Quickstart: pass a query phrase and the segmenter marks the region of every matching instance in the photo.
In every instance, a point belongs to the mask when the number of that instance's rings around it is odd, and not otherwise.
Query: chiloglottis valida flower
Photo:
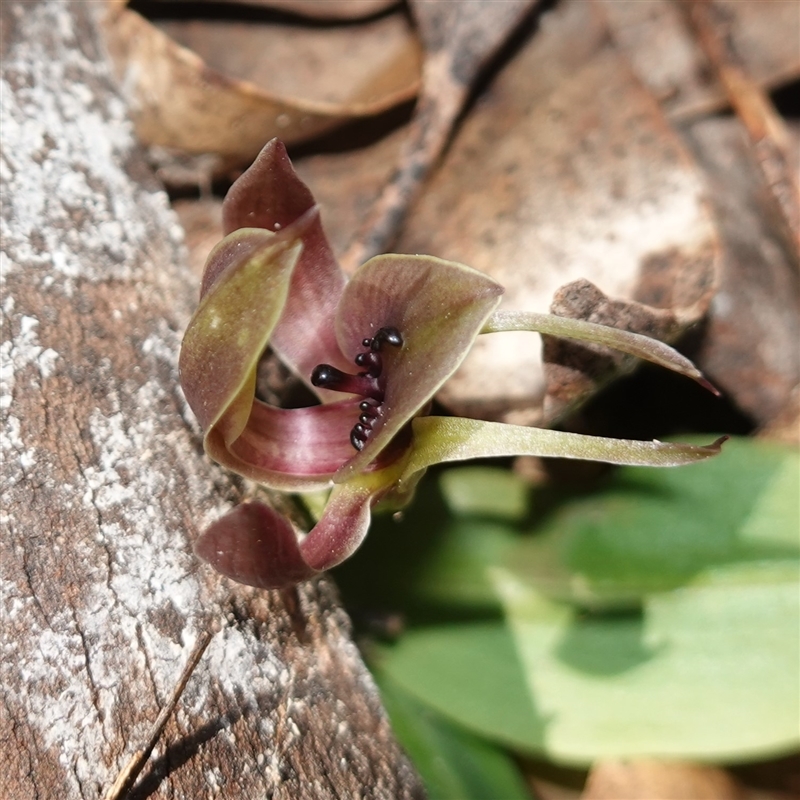
[[[618,440],[470,419],[427,415],[433,397],[466,356],[478,335],[511,330],[527,330],[601,343],[666,366],[708,385],[693,364],[664,343],[622,330],[544,314],[497,311],[504,289],[489,277],[469,267],[428,256],[383,255],[370,259],[347,281],[327,241],[313,196],[295,173],[282,144],[274,139],[230,189],[223,206],[225,237],[209,255],[203,278],[200,304],[186,331],[180,359],[181,380],[185,395],[204,432],[204,447],[212,459],[241,475],[280,491],[301,492],[333,489],[318,523],[303,537],[280,513],[260,502],[243,503],[210,526],[196,542],[196,553],[220,572],[239,582],[265,588],[286,586],[310,578],[350,557],[366,535],[373,505],[391,498],[396,506],[408,500],[425,469],[433,464],[474,458],[519,455],[585,459],[632,465],[673,466],[704,459],[719,452],[721,440],[707,447],[668,443]],[[256,369],[268,345],[314,391],[320,402],[308,408],[282,409],[256,398]]]

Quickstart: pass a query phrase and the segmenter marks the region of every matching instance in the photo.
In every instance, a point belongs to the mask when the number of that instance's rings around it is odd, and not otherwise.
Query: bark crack
[[[44,622],[49,629],[53,630],[53,625],[49,615],[46,612],[37,593],[32,576],[32,571],[29,562],[29,553],[27,549],[22,551],[22,572],[28,592],[28,596]]]
[[[139,647],[145,662],[145,667],[150,679],[151,687],[153,695],[157,704],[161,705],[161,699],[159,695],[155,672],[151,663],[150,654],[144,640],[143,632],[141,624],[137,622],[136,627],[136,636]]]

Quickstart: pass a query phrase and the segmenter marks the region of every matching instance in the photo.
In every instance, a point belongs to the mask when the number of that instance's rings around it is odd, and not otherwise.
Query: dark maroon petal
[[[240,228],[261,228],[276,232],[290,224],[316,205],[313,195],[294,170],[283,143],[276,138],[265,145],[250,167],[237,179],[228,192],[223,204],[223,230],[226,235]]]
[[[337,565],[353,554],[360,545],[367,534],[371,517],[371,507],[381,494],[388,490],[389,486],[380,486],[377,491],[351,485],[344,484],[334,488],[321,518],[303,541],[301,549],[305,561],[317,570],[325,570]]]
[[[246,426],[238,438],[226,446],[222,438],[210,433],[206,442],[206,450],[214,460],[242,475],[276,489],[287,491],[300,491],[323,487],[329,484],[333,474],[352,454],[348,433],[359,416],[358,399],[298,409],[279,409],[255,400]]]
[[[348,479],[366,468],[412,418],[426,406],[444,381],[451,376],[469,351],[488,317],[500,301],[503,288],[486,275],[463,265],[427,256],[385,255],[373,258],[358,270],[346,288],[337,313],[337,332],[342,351],[353,356],[363,348],[363,338],[373,336],[382,328],[395,328],[404,341],[401,347],[386,346],[381,349],[385,394],[381,415],[361,452],[349,461],[335,477],[336,482]]]
[[[240,583],[266,589],[289,586],[312,577],[318,572],[306,563],[301,554],[296,534],[287,520],[271,508],[259,502],[251,502],[237,507],[215,522],[200,537],[194,545],[195,553],[220,573]]]
[[[318,363],[327,363],[344,370],[350,365],[342,355],[335,338],[335,311],[346,282],[325,234],[316,211],[313,223],[306,227],[302,236],[303,250],[294,270],[284,312],[271,338],[271,346],[290,367],[310,386],[310,372]],[[232,186],[223,204],[223,222],[226,233],[244,227],[255,227],[275,231],[284,229],[315,208],[315,201],[307,186],[297,176],[281,142],[273,139],[263,149],[252,165]],[[323,400],[336,397],[330,392],[314,389]]]
[[[270,344],[283,361],[322,399],[336,398],[336,394],[311,386],[310,377],[314,367],[321,363],[326,363],[343,370],[350,369],[351,365],[340,350],[335,333],[335,316],[337,307],[346,283],[346,279],[329,247],[318,218],[302,237],[303,249],[293,272],[284,311],[273,333]]]
[[[196,554],[222,574],[238,582],[260,588],[280,588],[311,578],[320,572],[342,562],[354,552],[366,536],[370,521],[370,508],[377,494],[364,486],[344,485],[335,488],[320,520],[300,544],[296,533],[287,519],[263,503],[255,502],[240,505],[215,522],[199,537],[194,547]],[[379,486],[378,494],[387,487]]]

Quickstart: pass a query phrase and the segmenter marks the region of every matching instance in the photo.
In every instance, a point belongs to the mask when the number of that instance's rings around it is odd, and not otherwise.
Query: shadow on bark
[[[238,710],[204,725],[196,731],[183,737],[166,748],[162,756],[152,760],[142,777],[132,788],[127,796],[127,800],[146,800],[155,794],[164,779],[187,763],[199,752],[202,747],[224,729],[232,727],[244,715]]]

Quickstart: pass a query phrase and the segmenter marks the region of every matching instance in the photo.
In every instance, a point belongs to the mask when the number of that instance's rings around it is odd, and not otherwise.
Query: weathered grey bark
[[[176,365],[180,336],[197,293],[184,263],[181,229],[139,156],[89,14],[100,3],[50,1],[2,4],[2,310],[3,519],[0,540],[0,596],[3,616],[0,688],[0,792],[4,798],[98,798],[143,739],[203,628],[219,627],[155,753],[129,797],[234,798],[421,797],[418,780],[394,741],[373,684],[349,636],[349,624],[326,580],[303,588],[299,597],[307,628],[302,636],[278,593],[258,593],[233,586],[197,565],[189,545],[198,529],[241,497],[243,487],[207,461],[178,387]]]

